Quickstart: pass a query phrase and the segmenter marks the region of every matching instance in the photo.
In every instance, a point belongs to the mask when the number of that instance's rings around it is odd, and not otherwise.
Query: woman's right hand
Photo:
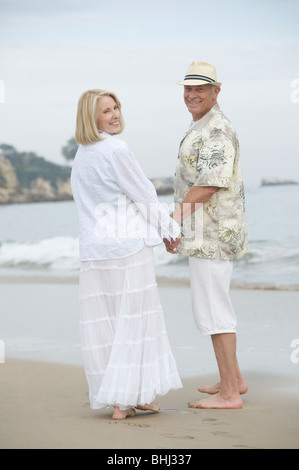
[[[171,241],[170,241],[165,238],[163,240],[164,243],[166,248],[166,251],[173,254],[177,254],[178,253],[176,249],[178,245],[179,245],[181,241],[181,237],[180,236],[175,239],[171,239]]]

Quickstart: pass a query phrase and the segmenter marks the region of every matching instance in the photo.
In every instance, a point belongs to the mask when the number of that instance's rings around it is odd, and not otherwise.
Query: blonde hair
[[[120,117],[121,133],[124,128],[124,122],[121,111],[121,105],[118,99],[114,93],[105,90],[93,89],[94,90],[89,90],[83,93],[79,99],[77,111],[76,126],[75,138],[78,144],[87,145],[103,140],[103,138],[97,127],[97,107],[98,99],[103,96],[109,96],[115,100],[120,112]]]

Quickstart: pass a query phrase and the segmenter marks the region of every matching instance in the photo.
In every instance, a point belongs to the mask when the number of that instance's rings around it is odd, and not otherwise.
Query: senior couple
[[[79,221],[80,263],[79,301],[80,309],[80,331],[84,365],[89,391],[91,408],[113,407],[113,419],[122,419],[136,414],[136,409],[159,411],[155,397],[182,386],[168,338],[156,284],[153,246],[163,241],[168,252],[174,254],[179,253],[189,258],[192,304],[195,323],[201,335],[210,335],[218,365],[220,380],[216,385],[198,387],[199,392],[208,393],[210,397],[187,403],[192,408],[219,408],[236,409],[242,407],[241,395],[247,391],[247,385],[241,374],[236,357],[236,318],[229,294],[229,289],[234,260],[247,251],[247,234],[244,201],[244,190],[240,165],[238,138],[232,125],[219,108],[217,100],[221,85],[217,80],[215,66],[206,62],[192,62],[183,80],[176,83],[184,87],[184,100],[193,120],[180,144],[174,183],[175,209],[170,215],[159,202],[153,185],[146,177],[126,143],[118,138],[124,127],[120,102],[114,93],[95,89],[83,93],[78,104],[76,131],[76,140],[80,144],[72,168],[71,183]],[[116,208],[121,197],[127,209],[133,204],[142,208],[142,217],[148,230],[138,237],[117,236],[123,229],[121,220],[117,221],[114,237],[109,230],[109,218],[101,217],[97,208],[102,205]]]

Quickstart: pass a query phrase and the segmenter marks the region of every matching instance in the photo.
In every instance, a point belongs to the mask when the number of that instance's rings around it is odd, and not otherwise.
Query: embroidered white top
[[[142,249],[144,245],[153,246],[162,242],[162,238],[175,239],[181,233],[178,225],[159,202],[156,191],[152,183],[146,178],[135,157],[125,142],[116,137],[102,132],[103,140],[89,145],[80,145],[74,160],[71,175],[71,185],[79,222],[80,260],[96,260],[122,258],[135,253]]]

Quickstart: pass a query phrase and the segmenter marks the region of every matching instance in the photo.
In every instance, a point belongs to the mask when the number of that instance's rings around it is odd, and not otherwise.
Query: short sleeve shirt
[[[175,203],[181,204],[189,190],[194,186],[215,186],[219,188],[206,203],[198,204],[198,208],[192,215],[185,218],[182,224],[182,240],[178,250],[182,255],[214,259],[219,249],[221,259],[231,260],[242,256],[247,250],[247,232],[244,189],[240,161],[239,143],[235,130],[230,122],[224,115],[216,103],[211,110],[191,128],[187,132],[180,145],[174,183]]]

